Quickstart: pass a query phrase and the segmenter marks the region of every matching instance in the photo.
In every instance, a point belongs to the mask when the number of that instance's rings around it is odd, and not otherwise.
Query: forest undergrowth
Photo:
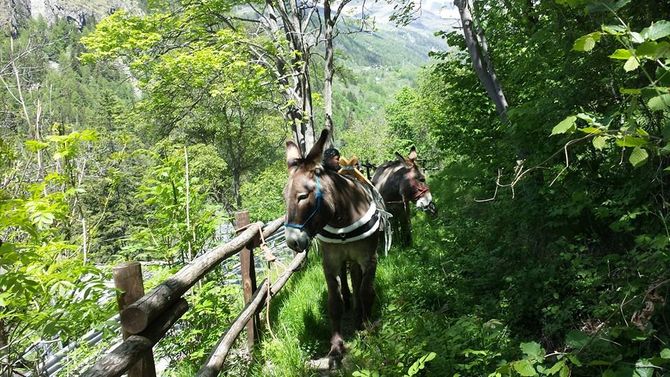
[[[476,203],[455,181],[437,179],[432,180],[441,214],[436,220],[418,212],[413,219],[414,245],[407,248],[393,247],[386,257],[380,256],[376,281],[377,301],[372,323],[363,331],[345,330],[347,352],[339,369],[324,373],[309,368],[310,361],[326,356],[329,348],[329,324],[326,312],[327,293],[318,251],[311,251],[308,265],[273,303],[271,314],[272,337],[266,330],[249,373],[253,376],[514,376],[663,376],[670,357],[667,347],[667,326],[654,320],[641,326],[641,320],[640,301],[654,298],[639,296],[639,286],[645,277],[635,279],[624,270],[641,256],[632,254],[589,257],[579,250],[566,250],[549,264],[547,255],[536,254],[523,259],[502,248],[515,238],[497,237],[491,231],[515,226],[512,222],[498,223],[503,216],[508,219],[518,201],[509,198],[490,203]],[[465,170],[455,165],[443,172],[454,177]],[[621,302],[614,293],[629,289],[628,302]],[[352,320],[350,313],[345,319],[350,329]],[[636,323],[626,319],[633,312]],[[608,268],[615,273],[603,274]]]

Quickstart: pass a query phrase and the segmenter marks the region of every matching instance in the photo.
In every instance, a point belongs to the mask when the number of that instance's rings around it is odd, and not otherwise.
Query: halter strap
[[[315,194],[316,196],[316,206],[305,221],[301,224],[285,222],[285,227],[297,229],[301,231],[307,226],[310,220],[318,213],[321,208],[323,200],[323,193],[321,189],[320,179],[318,175],[315,176],[316,186],[316,190]]]
[[[429,191],[429,188],[426,186],[422,188],[418,188],[417,191],[414,196],[414,200],[418,200],[419,199],[425,195],[425,193]]]

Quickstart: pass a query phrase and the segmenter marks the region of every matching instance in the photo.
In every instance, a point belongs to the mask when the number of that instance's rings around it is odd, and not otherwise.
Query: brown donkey
[[[330,357],[340,357],[344,351],[344,345],[341,333],[341,321],[344,309],[340,273],[345,263],[349,264],[352,278],[356,324],[359,329],[363,322],[369,320],[375,296],[374,285],[377,261],[376,249],[378,244],[380,216],[368,188],[359,182],[322,168],[321,163],[324,144],[329,134],[324,129],[319,139],[307,155],[303,157],[297,145],[291,141],[287,142],[287,160],[289,177],[284,193],[287,211],[285,230],[287,245],[296,252],[305,252],[313,238],[317,238],[321,247],[323,259],[323,268],[328,290],[328,311],[332,329]]]
[[[387,209],[393,216],[391,220],[395,235],[399,237],[401,245],[408,246],[412,243],[411,232],[410,202],[415,203],[418,208],[427,212],[433,216],[437,215],[437,210],[432,200],[432,196],[429,188],[425,181],[425,177],[417,163],[417,153],[415,147],[412,147],[407,158],[396,152],[397,160],[387,162],[383,164],[375,171],[372,182],[383,197]]]

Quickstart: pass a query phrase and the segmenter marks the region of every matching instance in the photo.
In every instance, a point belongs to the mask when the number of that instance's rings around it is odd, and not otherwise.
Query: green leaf
[[[639,359],[635,365],[635,371],[633,375],[635,377],[653,377],[655,368],[653,364],[649,360],[643,359]]]
[[[641,166],[647,161],[648,157],[648,152],[644,149],[640,147],[635,147],[632,152],[629,158],[629,162],[636,168]]]
[[[578,116],[576,117],[585,121],[590,125],[596,124],[597,122],[591,115],[584,113],[579,113],[575,116]]]
[[[666,359],[670,359],[670,349],[666,348],[660,352],[660,354],[661,358]],[[665,169],[669,169],[670,167],[669,167]]]
[[[520,346],[521,351],[529,358],[534,359],[541,359],[545,356],[545,352],[542,348],[539,343],[535,342],[530,342],[526,343],[521,343]]]
[[[48,143],[36,140],[26,140],[25,144],[28,150],[32,152],[36,152],[40,150],[42,150],[48,147]]]
[[[604,32],[609,34],[612,35],[620,35],[626,32],[627,28],[621,25],[602,25],[601,27]]]
[[[654,41],[665,37],[670,35],[670,22],[666,20],[661,20],[651,24],[651,26],[642,30],[641,34],[647,39]]]
[[[595,136],[592,142],[594,147],[598,150],[600,150],[604,149],[607,145],[607,137],[603,136]]]
[[[633,56],[629,58],[624,65],[624,70],[628,72],[635,70],[639,67],[639,63],[638,59],[634,56]]]
[[[573,50],[578,51],[591,51],[595,46],[595,45],[601,38],[602,32],[594,32],[589,34],[588,34],[581,37],[576,40],[573,45]]]
[[[665,41],[662,41],[657,43],[656,52],[654,58],[658,59],[659,58],[670,58],[670,43]]]
[[[663,95],[656,96],[650,99],[647,103],[648,107],[653,111],[665,111],[670,109],[670,94],[661,94]]]
[[[635,49],[635,54],[638,56],[644,56],[648,57],[653,58],[656,56],[658,47],[658,43],[653,41],[647,41],[638,46],[636,50]]]
[[[625,136],[621,138],[616,140],[616,144],[621,147],[637,147],[645,145],[648,141],[646,139],[633,136]]]
[[[585,128],[581,128],[578,130],[586,134],[597,134],[602,132],[602,129],[598,127],[583,127]]]
[[[618,49],[608,57],[618,60],[626,60],[630,59],[633,55],[632,52],[626,49]]]
[[[514,370],[522,376],[536,376],[538,375],[533,366],[529,360],[520,360],[515,362],[514,361],[513,366]]]
[[[560,360],[550,368],[545,371],[545,374],[549,375],[553,375],[557,373],[563,368],[565,364],[565,360]]]
[[[569,377],[570,375],[570,370],[568,366],[564,364],[560,371],[559,376],[562,377]]]
[[[641,89],[633,88],[620,88],[619,90],[621,94],[639,95],[642,91]]]
[[[642,43],[646,40],[645,39],[640,33],[634,32],[632,32],[630,33],[632,41],[635,43]]]
[[[576,366],[582,366],[582,365],[581,361],[577,358],[577,356],[572,354],[568,354],[567,357],[570,361],[571,362]]]
[[[650,136],[648,132],[641,128],[637,128],[636,131],[637,134],[643,137],[648,138]]]
[[[36,225],[38,229],[45,229],[49,227],[54,221],[55,217],[53,213],[45,212],[35,212],[31,217],[31,221]]]
[[[575,122],[576,122],[577,117],[573,115],[574,116],[569,116],[562,121],[553,128],[552,131],[551,135],[563,134],[565,133],[574,131],[576,128]]]

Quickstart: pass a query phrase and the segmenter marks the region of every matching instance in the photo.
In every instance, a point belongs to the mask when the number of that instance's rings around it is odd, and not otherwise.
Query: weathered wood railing
[[[236,227],[240,233],[233,240],[210,251],[195,259],[174,275],[132,303],[128,296],[118,299],[121,310],[121,323],[125,341],[99,358],[94,365],[82,373],[82,376],[119,376],[133,368],[129,373],[129,377],[155,377],[151,349],[188,309],[188,304],[182,297],[188,290],[214,268],[233,255],[241,253],[242,282],[245,298],[245,307],[227,331],[222,336],[203,367],[198,371],[198,376],[216,376],[221,371],[226,357],[235,340],[246,326],[249,330],[247,347],[252,347],[257,335],[256,318],[266,302],[276,295],[305,259],[306,253],[297,254],[283,273],[272,285],[266,279],[256,289],[255,272],[253,258],[253,248],[260,245],[260,241],[275,233],[283,225],[284,217],[279,218],[265,225],[261,222],[248,224],[248,213],[236,213]],[[133,282],[115,277],[115,279],[126,282],[116,286],[128,294],[136,296],[142,283]],[[139,264],[133,263],[115,269],[115,274],[123,275],[122,271],[139,269]]]

